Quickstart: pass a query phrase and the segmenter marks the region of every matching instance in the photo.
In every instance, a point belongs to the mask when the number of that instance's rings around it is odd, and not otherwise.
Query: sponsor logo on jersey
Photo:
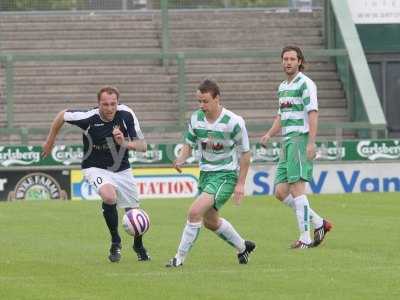
[[[280,109],[284,109],[291,108],[293,105],[292,101],[283,101],[280,105]]]

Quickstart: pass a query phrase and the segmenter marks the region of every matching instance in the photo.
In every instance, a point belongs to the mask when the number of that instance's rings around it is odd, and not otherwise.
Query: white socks
[[[194,244],[199,234],[202,223],[200,222],[196,223],[192,223],[188,221],[184,228],[178,250],[175,257],[178,261],[178,263],[183,263],[187,255],[191,248]],[[220,218],[221,224],[219,228],[215,232],[218,236],[237,249],[239,253],[245,251],[245,242],[244,240],[227,220]]]
[[[323,219],[309,206],[308,205],[309,211],[310,221],[311,221],[315,229],[318,228],[320,228],[323,224]],[[290,193],[282,202],[291,208],[295,211],[295,205],[293,200],[295,199],[293,197]]]
[[[188,220],[187,223],[185,227],[184,228],[181,239],[176,256],[175,257],[180,261],[178,262],[183,262],[185,259],[189,251],[195,242],[199,234],[202,223],[201,222],[195,223],[190,223]]]
[[[297,197],[293,200],[295,208],[295,212],[297,219],[299,229],[300,233],[300,236],[299,240],[306,244],[311,244],[310,229],[309,203],[307,197],[304,195],[302,195]]]
[[[221,223],[220,227],[214,232],[221,238],[231,245],[236,248],[239,253],[243,252],[245,249],[245,241],[228,221],[220,217]]]
[[[294,210],[295,209],[293,201],[294,198],[293,197],[290,193],[282,202]]]

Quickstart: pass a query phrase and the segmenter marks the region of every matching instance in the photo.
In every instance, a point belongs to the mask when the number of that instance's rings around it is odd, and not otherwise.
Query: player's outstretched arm
[[[261,137],[260,142],[261,144],[265,146],[270,138],[274,136],[281,130],[281,126],[280,123],[281,119],[280,115],[277,115],[274,119],[273,123],[271,127],[264,136]]]
[[[49,155],[54,145],[54,144],[56,137],[64,123],[64,114],[66,110],[64,110],[59,112],[53,121],[51,125],[49,133],[43,146],[42,156],[45,157]]]
[[[248,171],[250,165],[251,157],[251,153],[252,152],[248,151],[243,153],[242,154],[239,161],[240,169],[237,183],[235,187],[234,194],[234,200],[237,205],[239,205],[243,199],[244,198],[245,184]]]
[[[187,159],[191,156],[192,152],[192,148],[190,145],[186,144],[184,144],[177,158],[173,163],[173,167],[180,173],[182,172],[181,168],[185,163]]]

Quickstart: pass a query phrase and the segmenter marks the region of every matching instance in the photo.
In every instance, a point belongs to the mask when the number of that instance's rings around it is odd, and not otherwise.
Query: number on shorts
[[[95,181],[93,183],[96,188],[98,188],[98,187],[103,181],[103,179],[101,177],[97,177]]]

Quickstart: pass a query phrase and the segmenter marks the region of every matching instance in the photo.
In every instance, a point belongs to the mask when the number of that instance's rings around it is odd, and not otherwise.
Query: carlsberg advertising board
[[[323,142],[317,142],[317,161],[380,161],[382,160],[395,161],[400,159],[400,140],[359,140],[361,141]],[[31,167],[38,166],[79,166],[83,158],[83,145],[56,145],[49,156],[45,158],[41,157],[42,146],[0,146],[0,168],[27,166]],[[129,152],[129,161],[134,165],[170,165],[177,156],[182,144],[150,144],[146,153]],[[255,143],[251,144],[252,160],[253,163],[263,163],[278,162],[280,151],[280,143],[274,142],[269,144],[266,149]],[[186,163],[192,164],[198,162],[198,155],[195,149],[192,155]]]

